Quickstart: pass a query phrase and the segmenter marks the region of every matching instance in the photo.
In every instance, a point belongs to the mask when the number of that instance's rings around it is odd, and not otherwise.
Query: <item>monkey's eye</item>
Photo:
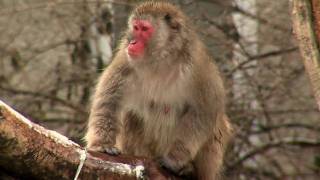
[[[173,17],[169,14],[166,14],[164,17],[165,20],[172,29],[177,30],[179,29],[179,25],[177,21],[174,21],[176,20],[171,18]]]
[[[170,14],[166,14],[164,17],[165,20],[169,22],[171,19],[171,18]]]

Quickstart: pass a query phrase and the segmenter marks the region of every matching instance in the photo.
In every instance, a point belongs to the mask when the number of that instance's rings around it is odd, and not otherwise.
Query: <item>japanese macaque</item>
[[[112,155],[124,154],[149,157],[157,160],[162,167],[176,174],[203,180],[217,179],[222,166],[224,150],[231,135],[231,127],[225,114],[225,92],[219,71],[208,54],[205,47],[196,34],[193,26],[188,19],[177,7],[165,2],[147,2],[138,6],[133,12],[128,21],[128,29],[112,62],[103,73],[98,83],[94,96],[88,124],[88,131],[85,137],[88,149],[95,151],[105,152]]]

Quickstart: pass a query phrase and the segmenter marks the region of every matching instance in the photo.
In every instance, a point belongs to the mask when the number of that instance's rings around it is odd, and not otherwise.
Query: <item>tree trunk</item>
[[[92,152],[87,152],[81,147],[67,138],[54,131],[48,130],[38,125],[33,123],[21,115],[0,100],[0,170],[7,174],[18,178],[27,179],[74,179],[78,168],[80,173],[78,179],[90,180],[91,179],[155,179],[178,179],[175,177],[171,176],[164,172],[152,161],[144,158],[139,158],[119,156],[115,157],[104,154]],[[80,167],[83,162],[83,168]],[[84,158],[86,160],[79,160]]]
[[[293,0],[292,3],[293,10],[292,11],[293,27],[295,35],[298,40],[301,53],[303,58],[303,62],[311,83],[319,110],[320,108],[320,57],[319,53],[320,31],[320,4],[319,0]]]

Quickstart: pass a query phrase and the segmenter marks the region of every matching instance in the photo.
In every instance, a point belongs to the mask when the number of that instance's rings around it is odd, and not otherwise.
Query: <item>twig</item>
[[[242,164],[246,161],[250,159],[254,156],[262,154],[271,149],[280,147],[289,146],[299,146],[307,148],[311,148],[315,147],[319,148],[320,146],[320,141],[313,141],[306,139],[294,140],[296,139],[285,139],[277,141],[268,143],[258,147],[247,153],[241,157],[233,163],[227,167],[231,169],[232,169],[236,168]]]

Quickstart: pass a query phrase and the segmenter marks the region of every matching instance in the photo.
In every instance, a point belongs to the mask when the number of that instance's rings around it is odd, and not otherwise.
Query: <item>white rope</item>
[[[116,172],[118,173],[127,175],[132,176],[132,175],[136,177],[137,179],[141,180],[145,179],[144,177],[145,173],[145,169],[142,165],[132,166],[127,164],[119,163],[104,161],[99,161],[103,164],[107,166],[104,167],[112,172]],[[79,174],[80,174],[85,161],[87,156],[87,150],[86,148],[83,150],[80,149],[79,155],[80,153],[80,160],[79,164],[74,180],[78,180]]]
[[[145,168],[143,166],[139,165],[137,166],[133,169],[134,175],[135,173],[136,178],[140,180],[141,179],[146,179],[144,178],[145,172]]]
[[[78,168],[76,174],[74,178],[74,180],[77,180],[79,175],[81,171],[83,166],[86,159],[87,154],[87,150],[85,147],[85,149],[80,151],[80,160]]]

